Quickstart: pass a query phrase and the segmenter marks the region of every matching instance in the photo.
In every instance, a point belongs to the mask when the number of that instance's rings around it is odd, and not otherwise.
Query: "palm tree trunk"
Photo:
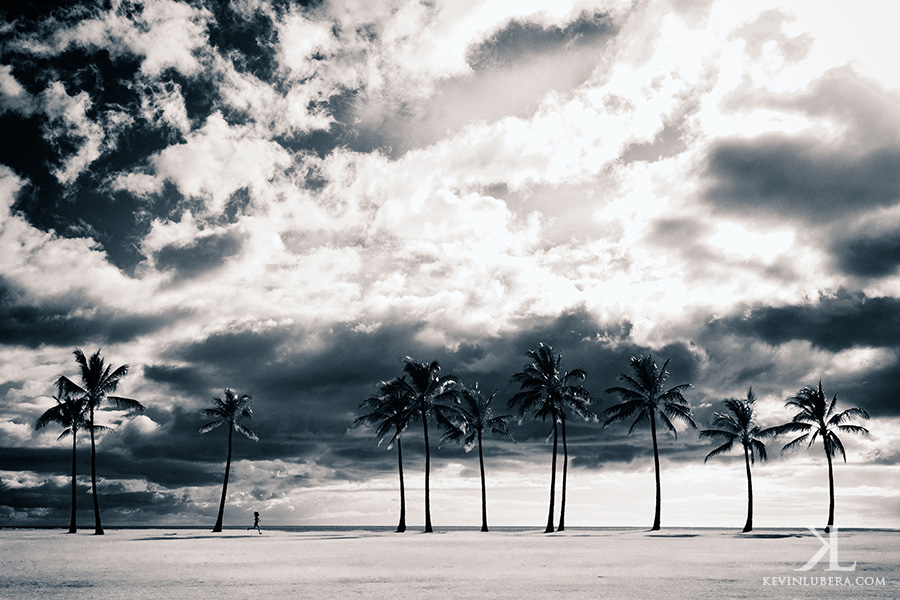
[[[564,455],[564,461],[562,482],[561,505],[559,524],[557,531],[565,531],[565,526],[566,492],[567,486],[567,464],[568,460],[567,449],[566,426],[565,416],[561,420],[561,430]]]
[[[76,487],[76,436],[74,425],[72,429],[73,443],[72,470],[72,480],[71,491],[72,495],[71,518],[68,533],[77,533],[76,516],[76,498],[77,494]]]
[[[661,505],[661,488],[660,469],[656,428],[655,410],[650,411],[651,430],[653,447],[655,471],[656,491],[655,516],[653,525],[651,530],[660,530]]]
[[[406,528],[406,516],[405,495],[405,491],[403,471],[402,450],[401,442],[400,438],[397,438],[398,460],[400,487],[400,518],[396,532],[401,533],[405,532]]]
[[[92,403],[90,410],[91,453],[91,478],[92,486],[93,506],[95,518],[95,535],[104,535],[104,531],[102,527],[101,522],[96,482],[96,455],[94,425],[94,408]]]
[[[229,429],[226,466],[224,478],[222,494],[216,522],[214,526],[213,532],[221,532],[223,527],[223,520],[230,469],[230,465],[232,456],[232,440],[234,427],[233,423],[228,423]]]
[[[745,444],[744,448],[746,471],[748,483],[748,510],[746,523],[742,531],[747,532],[752,531],[753,509],[753,501],[752,484],[750,462],[749,448]]]
[[[479,429],[478,434],[478,441],[479,459],[481,479],[482,505],[482,523],[481,532],[488,532],[486,500],[486,483],[482,443],[482,433]]]
[[[425,447],[425,526],[424,533],[433,533],[430,506],[430,453],[427,422],[427,415],[423,413],[422,417]]]
[[[547,525],[544,533],[549,533],[554,532],[554,526],[553,522],[555,503],[555,486],[556,476],[557,454],[557,445],[558,441],[557,432],[557,424],[554,417],[553,428],[553,439],[552,462],[552,468],[550,490],[549,512]]]
[[[833,467],[831,455],[827,446],[826,447],[826,457],[828,462],[829,484],[829,509],[828,522],[824,532],[829,534],[834,524],[834,513],[835,503],[834,484]]]

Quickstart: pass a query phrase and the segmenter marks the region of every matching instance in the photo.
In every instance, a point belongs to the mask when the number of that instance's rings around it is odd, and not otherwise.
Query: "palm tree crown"
[[[830,402],[824,392],[821,381],[819,381],[817,387],[806,386],[786,401],[785,406],[798,409],[791,422],[778,428],[779,433],[794,432],[804,432],[800,436],[785,445],[782,450],[782,454],[805,442],[811,447],[818,437],[822,438],[826,453],[833,458],[839,451],[846,463],[845,449],[835,430],[856,434],[868,435],[869,431],[865,427],[846,423],[855,418],[869,419],[869,415],[864,409],[853,407],[836,414],[835,409],[837,398],[836,393]]]
[[[252,399],[249,394],[238,395],[231,388],[226,388],[224,392],[225,400],[216,397],[213,399],[214,407],[201,410],[203,415],[214,420],[207,423],[200,428],[200,434],[206,433],[226,424],[232,429],[239,432],[246,437],[254,441],[258,441],[257,435],[240,421],[252,419],[252,409],[248,406]]]
[[[61,388],[58,395],[53,396],[56,404],[40,415],[36,422],[35,429],[39,430],[53,423],[59,425],[64,428],[56,440],[61,440],[70,435],[75,436],[79,430],[86,429],[89,425],[87,410],[87,405],[83,397],[72,397],[67,390]]]
[[[467,452],[476,446],[479,436],[486,431],[504,437],[510,437],[508,424],[509,416],[505,415],[495,416],[491,404],[499,391],[495,391],[485,398],[477,383],[471,388],[464,388],[459,394],[460,404],[457,409],[457,414],[463,419],[459,426],[455,424],[445,433],[444,439],[462,442]]]
[[[671,419],[680,420],[695,428],[690,407],[683,395],[683,391],[690,388],[691,384],[680,384],[667,389],[666,385],[668,359],[660,369],[649,354],[647,357],[631,357],[630,364],[633,374],[619,373],[619,380],[625,385],[608,388],[605,393],[617,395],[623,401],[608,408],[604,413],[607,418],[603,427],[634,418],[628,433],[632,433],[638,425],[650,424],[654,459],[656,486],[656,503],[654,521],[652,530],[660,530],[661,500],[661,485],[656,423],[658,416],[668,430],[677,438],[677,431]]]
[[[820,380],[817,387],[807,386],[786,401],[785,407],[798,409],[791,422],[775,428],[778,433],[802,433],[796,438],[783,446],[782,453],[793,449],[806,442],[810,448],[817,438],[822,439],[829,470],[829,514],[825,532],[830,532],[834,522],[834,481],[832,460],[839,451],[846,463],[846,454],[843,444],[837,434],[838,431],[855,434],[868,435],[869,431],[864,427],[848,422],[857,418],[868,419],[869,415],[864,409],[855,407],[839,412],[835,412],[837,397],[836,393],[829,402]]]
[[[696,427],[690,407],[683,395],[683,391],[693,387],[689,383],[677,385],[666,389],[665,384],[669,374],[667,370],[668,359],[660,369],[652,360],[652,355],[645,357],[632,357],[629,362],[634,375],[619,373],[619,380],[625,385],[608,388],[605,393],[618,395],[623,401],[606,409],[604,426],[634,418],[629,430],[630,435],[637,426],[648,423],[657,416],[661,419],[667,430],[677,437],[677,430],[670,419],[680,420],[692,427]]]
[[[740,443],[748,452],[750,463],[754,464],[756,456],[763,462],[767,460],[767,450],[765,445],[759,438],[775,434],[774,428],[763,429],[756,423],[754,409],[756,397],[751,387],[746,399],[729,398],[722,401],[727,412],[715,412],[711,424],[713,428],[699,431],[700,438],[716,439],[725,443],[708,453],[704,460],[706,463],[710,458],[732,451],[734,443]]]
[[[237,395],[231,388],[225,388],[224,393],[224,400],[217,397],[213,398],[214,407],[205,409],[201,412],[207,417],[214,419],[201,427],[199,431],[202,435],[224,425],[228,425],[228,440],[226,466],[218,514],[213,532],[222,532],[224,511],[232,454],[232,442],[233,432],[237,431],[246,437],[254,441],[258,441],[257,435],[240,421],[252,419],[252,411],[249,405],[251,398],[249,394]]]

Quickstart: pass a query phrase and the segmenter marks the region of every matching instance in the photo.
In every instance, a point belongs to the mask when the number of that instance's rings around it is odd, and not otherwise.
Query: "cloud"
[[[201,274],[206,274],[222,264],[228,257],[238,253],[241,247],[240,237],[233,232],[214,233],[197,238],[187,245],[183,246],[170,245],[157,251],[154,257],[155,266],[159,269],[166,271],[171,270],[176,272],[179,278],[187,278]]]
[[[713,324],[714,328],[755,336],[773,345],[799,339],[811,341],[815,346],[832,352],[836,352],[855,347],[895,347],[898,341],[891,333],[894,324],[900,325],[900,300],[890,297],[869,298],[861,294],[840,290],[833,295],[820,297],[817,301],[806,305],[775,307],[761,307],[749,310],[744,316],[721,319]]]
[[[0,65],[0,108],[0,112],[10,111],[18,113],[24,116],[28,116],[37,110],[37,103],[33,96],[22,86],[13,74],[11,65]]]
[[[207,10],[169,0],[156,2],[115,2],[111,10],[88,15],[83,6],[61,13],[61,26],[43,39],[35,35],[21,44],[26,50],[38,55],[60,54],[71,46],[108,49],[113,56],[131,54],[141,57],[141,70],[149,76],[158,75],[168,68],[174,68],[187,75],[195,74],[201,69],[197,55],[206,42],[206,23],[210,16]]]
[[[286,151],[276,143],[256,135],[251,129],[229,125],[220,114],[213,114],[207,120],[203,127],[188,137],[184,143],[168,147],[150,159],[157,176],[172,181],[185,196],[200,197],[206,200],[206,208],[213,214],[221,214],[229,198],[241,189],[247,187],[253,195],[263,194],[277,171],[290,165],[290,158]]]
[[[867,218],[860,219],[856,224],[849,226],[845,223],[838,224],[829,232],[831,240],[828,248],[838,269],[849,275],[864,278],[886,278],[895,274],[900,263],[900,236],[897,232],[897,220],[893,210],[879,211]]]
[[[705,194],[711,205],[718,209],[740,214],[773,218],[786,216],[802,219],[818,218],[832,220],[863,210],[893,205],[900,194],[900,179],[897,175],[900,164],[900,147],[884,147],[855,156],[839,148],[824,147],[810,139],[773,135],[751,140],[727,140],[719,143],[711,150],[706,172],[712,184]]]

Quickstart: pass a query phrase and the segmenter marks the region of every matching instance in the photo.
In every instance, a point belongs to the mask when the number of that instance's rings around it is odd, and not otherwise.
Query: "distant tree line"
[[[566,426],[570,418],[610,425],[630,422],[629,435],[640,427],[649,427],[653,453],[656,490],[653,530],[660,529],[661,513],[660,466],[657,433],[658,424],[677,437],[676,420],[696,429],[691,408],[683,393],[692,387],[688,382],[668,387],[668,361],[659,367],[650,355],[630,358],[630,372],[618,374],[619,384],[604,391],[620,401],[603,411],[603,419],[592,408],[593,399],[583,384],[588,373],[579,367],[566,372],[562,367],[562,354],[543,343],[525,353],[529,362],[509,379],[519,389],[506,403],[512,414],[495,414],[497,390],[486,396],[477,383],[469,387],[453,374],[442,374],[438,361],[422,362],[406,357],[400,376],[379,384],[377,393],[361,402],[362,413],[353,424],[373,427],[379,444],[388,439],[387,449],[397,448],[400,495],[400,516],[396,532],[406,531],[406,502],[401,437],[414,425],[420,425],[425,449],[425,532],[433,532],[430,496],[431,446],[429,424],[442,440],[462,443],[467,451],[477,448],[481,483],[482,531],[488,532],[487,488],[483,445],[485,434],[512,440],[509,426],[514,417],[520,424],[527,419],[549,423],[548,437],[552,439],[552,450],[548,518],[545,532],[565,531],[568,454]],[[828,400],[820,380],[816,386],[806,386],[784,404],[797,411],[790,422],[763,430],[758,424],[752,387],[744,399],[729,398],[721,401],[725,411],[715,413],[708,429],[701,430],[698,436],[722,443],[709,452],[704,460],[732,451],[737,443],[743,451],[747,481],[748,506],[744,532],[752,531],[753,507],[751,465],[768,458],[764,438],[787,434],[801,434],[781,448],[782,454],[805,443],[808,447],[821,438],[829,468],[829,509],[826,533],[834,526],[834,484],[833,459],[839,452],[846,463],[846,454],[838,433],[869,435],[868,430],[852,421],[870,418],[863,408],[836,409],[837,395]],[[72,503],[69,533],[76,533],[76,448],[78,432],[88,431],[91,441],[91,483],[96,535],[103,535],[97,489],[96,460],[96,434],[111,429],[95,422],[96,412],[108,405],[135,417],[146,409],[138,400],[113,395],[122,379],[128,374],[128,364],[115,368],[106,364],[99,350],[88,358],[77,348],[74,353],[79,370],[78,382],[63,375],[56,379],[55,405],[38,417],[36,430],[54,423],[64,428],[58,439],[72,436]],[[210,421],[199,428],[201,434],[226,425],[228,430],[225,472],[214,532],[222,531],[235,431],[256,442],[258,436],[244,424],[252,418],[250,394],[239,394],[226,387],[223,399],[213,398],[213,407],[201,411]],[[562,441],[563,459],[559,520],[555,524],[558,445]]]
[[[477,446],[481,479],[482,531],[488,531],[486,483],[482,442],[486,430],[512,440],[508,426],[514,415],[520,424],[527,419],[551,423],[548,435],[552,440],[552,450],[547,533],[565,530],[568,453],[565,424],[571,418],[600,423],[604,428],[618,423],[630,423],[628,434],[645,425],[649,428],[653,453],[656,497],[652,531],[661,529],[661,484],[657,426],[677,436],[676,420],[696,429],[692,411],[684,393],[692,387],[688,382],[668,387],[668,361],[659,367],[650,355],[630,358],[630,372],[618,374],[619,385],[606,389],[604,393],[620,400],[602,412],[602,418],[592,409],[592,397],[583,385],[588,373],[579,367],[566,372],[562,366],[562,355],[543,343],[525,353],[528,363],[509,380],[520,388],[506,404],[512,415],[494,415],[492,403],[497,391],[485,398],[477,383],[468,388],[455,374],[442,375],[439,362],[425,363],[406,357],[401,376],[380,384],[378,393],[361,402],[363,413],[354,424],[373,426],[380,445],[387,438],[389,449],[397,446],[400,483],[400,519],[396,532],[406,531],[405,490],[401,438],[411,425],[421,425],[425,448],[425,532],[433,532],[430,502],[430,478],[431,460],[429,422],[441,432],[443,440],[464,441],[467,450]],[[806,386],[784,404],[797,411],[789,423],[763,429],[758,424],[752,387],[744,399],[729,398],[722,401],[723,411],[714,413],[709,428],[699,431],[699,437],[722,443],[708,453],[704,461],[732,450],[737,443],[744,452],[749,506],[743,532],[752,531],[753,505],[751,465],[768,459],[764,438],[793,433],[802,434],[782,447],[782,454],[804,443],[810,448],[818,437],[822,440],[829,472],[829,509],[826,533],[834,526],[834,489],[833,460],[837,453],[847,460],[838,432],[867,435],[869,430],[850,421],[870,418],[867,412],[859,407],[836,411],[837,396],[827,399],[820,380],[816,386]],[[554,524],[559,440],[564,448],[558,525]]]

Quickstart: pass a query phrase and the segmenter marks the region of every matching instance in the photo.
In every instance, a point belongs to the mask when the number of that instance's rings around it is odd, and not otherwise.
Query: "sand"
[[[106,536],[92,536],[89,530],[70,536],[60,530],[0,530],[0,599],[90,598],[95,599],[204,598],[390,598],[396,600],[424,598],[639,598],[643,599],[748,598],[900,598],[900,531],[840,531],[837,560],[844,566],[857,562],[856,571],[827,571],[829,554],[809,572],[796,572],[824,545],[807,530],[767,530],[744,535],[732,530],[673,529],[655,533],[634,529],[573,530],[549,535],[534,531],[448,531],[428,535],[412,531],[402,534],[365,531],[292,532],[282,531],[210,533],[206,530],[107,530]]]

